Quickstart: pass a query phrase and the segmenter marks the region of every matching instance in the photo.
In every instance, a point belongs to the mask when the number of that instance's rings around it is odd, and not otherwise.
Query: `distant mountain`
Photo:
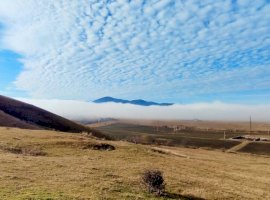
[[[103,97],[99,99],[92,101],[95,103],[110,103],[108,102],[114,103],[131,104],[135,105],[144,106],[154,106],[152,105],[159,106],[170,106],[174,104],[172,103],[159,103],[148,101],[143,100],[141,99],[133,100],[129,100],[119,99],[111,97]]]
[[[77,133],[84,132],[91,132],[93,136],[100,137],[106,137],[98,131],[93,130],[90,128],[67,119],[32,105],[10,98],[0,95],[0,126],[9,127],[13,127],[29,129],[44,129],[61,131],[66,132],[73,132]]]
[[[106,103],[110,102],[119,103],[129,103],[129,101],[127,100],[119,99],[111,97],[103,97],[99,99],[92,101],[95,103]]]

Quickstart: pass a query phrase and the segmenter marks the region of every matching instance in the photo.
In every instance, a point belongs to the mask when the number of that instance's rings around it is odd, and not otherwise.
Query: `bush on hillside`
[[[165,182],[163,177],[163,173],[161,171],[157,170],[147,170],[143,173],[142,177],[142,181],[143,183],[146,187],[149,192],[152,193],[156,194],[158,196],[162,196],[164,194],[165,188]]]
[[[98,144],[88,144],[83,147],[83,149],[87,149],[98,150],[103,150],[110,151],[115,150],[115,147],[112,145],[105,143],[102,143]]]

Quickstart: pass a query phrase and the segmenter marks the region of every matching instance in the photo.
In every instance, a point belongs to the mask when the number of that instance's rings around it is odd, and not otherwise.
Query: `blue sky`
[[[23,69],[23,65],[19,62],[20,56],[14,52],[5,50],[1,50],[0,53],[0,72],[1,76],[0,83],[0,91],[2,95],[26,97],[26,94],[22,91],[16,89],[16,87],[13,82],[19,74],[22,69]]]
[[[270,94],[270,1],[266,0],[190,0],[186,1],[170,0],[136,0],[132,1],[122,0],[117,1],[83,0],[72,1],[66,0],[0,0],[0,93],[9,96],[47,99],[59,99],[92,100],[105,96],[130,99],[142,98],[148,100],[164,102],[189,103],[221,101],[227,103],[252,104],[267,104]]]
[[[14,81],[14,77],[18,75],[21,69],[21,64],[16,61],[18,59],[18,55],[12,52],[8,51],[0,51],[0,69],[1,77],[0,82],[1,88],[7,87],[12,87],[12,81]]]

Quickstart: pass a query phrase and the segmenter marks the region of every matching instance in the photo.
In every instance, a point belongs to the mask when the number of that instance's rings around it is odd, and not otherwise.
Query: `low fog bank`
[[[207,120],[243,121],[248,121],[250,116],[252,116],[253,121],[270,121],[270,104],[262,105],[251,105],[229,104],[220,102],[187,104],[176,104],[172,106],[152,106],[148,107],[125,104],[109,103],[99,104],[88,102],[68,100],[44,100],[17,98],[19,100],[39,107],[67,118],[74,120],[88,120],[100,118],[111,118],[134,119],[152,119],[177,120],[181,119],[190,120],[194,119]]]

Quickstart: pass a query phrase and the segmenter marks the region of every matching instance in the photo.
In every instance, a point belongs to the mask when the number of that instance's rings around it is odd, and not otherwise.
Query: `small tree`
[[[162,172],[158,170],[147,170],[143,173],[142,178],[143,184],[145,185],[150,193],[154,193],[159,196],[162,196],[160,195],[164,194],[165,186],[164,177],[163,179]]]

